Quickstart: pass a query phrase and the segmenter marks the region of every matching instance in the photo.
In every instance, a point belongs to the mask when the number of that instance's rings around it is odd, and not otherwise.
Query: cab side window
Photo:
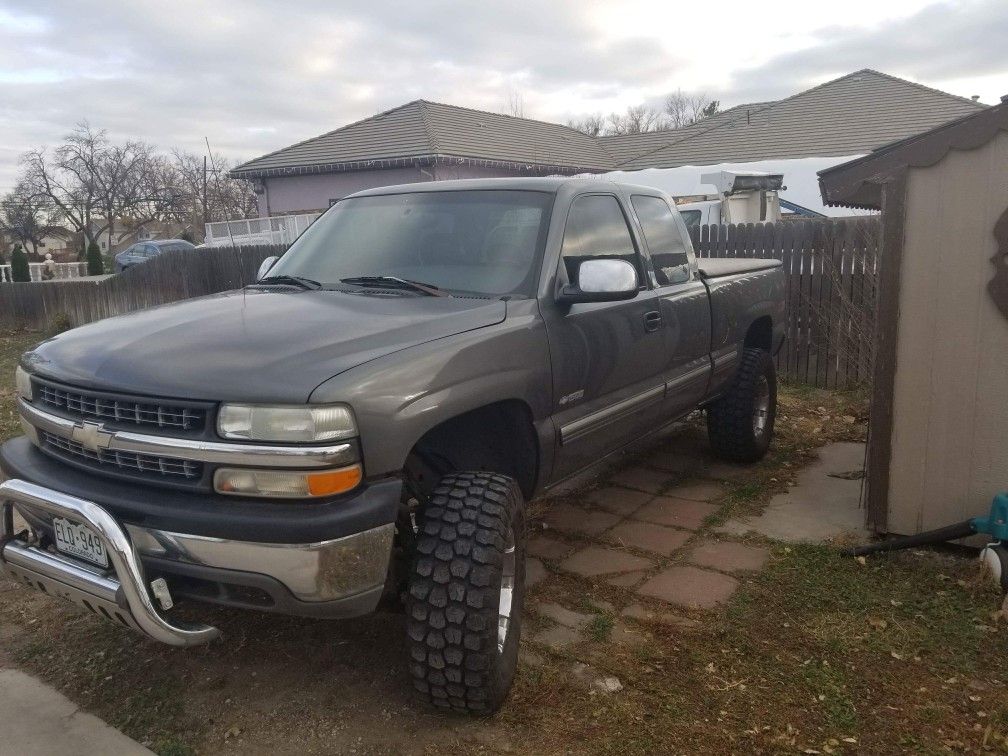
[[[642,282],[646,280],[641,258],[636,249],[623,212],[616,197],[611,195],[587,195],[576,198],[572,206],[566,223],[561,255],[570,281],[576,283],[578,267],[582,261],[595,257],[614,259],[624,259],[633,264],[638,273],[638,280]]]
[[[657,281],[660,286],[686,282],[690,276],[687,247],[673,212],[665,201],[657,197],[634,195],[630,199],[643,229],[644,235],[655,270]]]

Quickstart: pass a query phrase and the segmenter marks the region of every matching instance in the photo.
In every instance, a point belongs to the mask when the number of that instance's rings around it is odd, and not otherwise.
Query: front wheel
[[[512,477],[484,472],[452,473],[441,480],[421,514],[407,601],[409,648],[414,685],[423,698],[437,707],[472,713],[491,714],[499,708],[509,692],[516,670],[525,587],[524,582],[526,538],[523,495]]]
[[[726,460],[744,463],[752,463],[762,459],[766,453],[773,435],[777,401],[777,387],[775,369],[771,355],[766,350],[755,348],[744,348],[739,369],[731,386],[726,393],[708,408],[707,415],[708,435],[713,451]]]

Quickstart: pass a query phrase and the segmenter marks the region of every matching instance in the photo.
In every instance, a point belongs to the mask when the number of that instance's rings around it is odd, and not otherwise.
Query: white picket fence
[[[266,217],[206,223],[205,245],[214,247],[234,245],[238,246],[275,245],[289,246],[299,235],[319,217],[320,213]]]
[[[87,275],[87,264],[83,262],[74,262],[70,263],[55,263],[55,279],[60,280],[80,278]],[[29,263],[29,269],[31,281],[42,281],[45,263]],[[10,264],[0,265],[0,282],[9,282],[13,280]]]

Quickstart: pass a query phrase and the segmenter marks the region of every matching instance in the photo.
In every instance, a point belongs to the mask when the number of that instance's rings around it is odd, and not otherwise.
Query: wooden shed
[[[1002,104],[882,148],[864,157],[820,172],[820,187],[826,204],[882,210],[882,237],[879,257],[876,348],[866,475],[866,522],[879,533],[912,534],[987,513],[993,494],[1008,489],[1008,101]]]

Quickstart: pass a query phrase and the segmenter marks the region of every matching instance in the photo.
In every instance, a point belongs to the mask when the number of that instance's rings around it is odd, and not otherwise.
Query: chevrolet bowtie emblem
[[[115,434],[104,430],[102,424],[86,421],[74,425],[72,432],[72,439],[79,444],[85,449],[91,452],[96,453],[100,450],[108,448]]]

